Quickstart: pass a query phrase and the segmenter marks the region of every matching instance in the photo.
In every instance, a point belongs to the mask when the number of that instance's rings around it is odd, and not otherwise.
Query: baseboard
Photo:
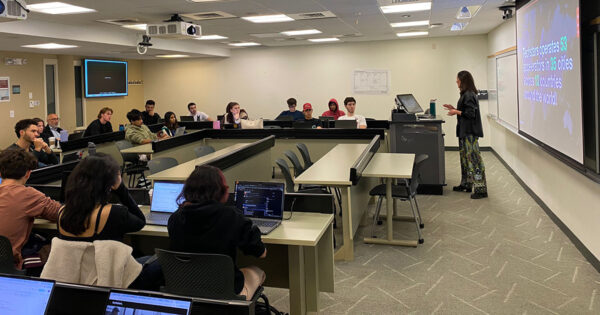
[[[569,239],[592,266],[600,273],[600,262],[577,237],[553,212],[537,194],[532,190],[528,186],[519,176],[504,160],[497,152],[490,148],[490,150],[509,171],[526,191],[536,202]]]
[[[445,149],[445,151],[459,151],[459,147],[455,146],[446,146]],[[480,151],[484,151],[487,152],[492,151],[494,150],[490,147],[486,146],[482,147],[480,147]]]

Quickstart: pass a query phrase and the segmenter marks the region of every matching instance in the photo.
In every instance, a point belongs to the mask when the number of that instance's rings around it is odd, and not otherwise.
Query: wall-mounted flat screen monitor
[[[124,96],[128,95],[128,85],[127,62],[123,61],[84,59],[84,89],[86,98],[97,97],[101,97]]]

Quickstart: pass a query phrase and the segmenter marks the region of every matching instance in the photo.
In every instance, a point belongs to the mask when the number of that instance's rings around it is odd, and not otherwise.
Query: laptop
[[[296,129],[312,129],[314,125],[312,121],[308,121],[302,120],[304,121],[294,121],[292,127]]]
[[[185,132],[186,127],[184,126],[180,127],[179,126],[176,130],[174,135],[175,137],[183,135]]]
[[[271,232],[280,225],[283,217],[284,196],[285,188],[283,183],[265,182],[258,182],[236,181],[235,188],[235,203],[237,208],[243,211],[244,215],[252,220],[254,224],[258,227],[263,235]]]
[[[168,314],[187,315],[191,313],[192,304],[192,300],[184,298],[147,292],[119,290],[111,290],[106,305],[105,314],[117,314],[121,315],[128,314]]]
[[[336,120],[334,123],[335,128],[352,129],[357,129],[357,124],[356,120]]]
[[[82,151],[75,151],[77,152],[68,153],[63,155],[63,158],[61,163],[65,163],[73,161],[80,160],[82,156]]]
[[[193,122],[194,120],[193,116],[179,116],[180,120],[180,121],[185,122]]]
[[[4,275],[0,275],[0,313],[7,315],[29,315],[46,314],[49,302],[53,293],[55,282],[51,280]]]
[[[146,223],[152,225],[167,226],[170,215],[178,209],[177,198],[181,192],[184,185],[184,182],[162,181],[154,181],[153,192],[151,200],[150,213],[146,215]]]

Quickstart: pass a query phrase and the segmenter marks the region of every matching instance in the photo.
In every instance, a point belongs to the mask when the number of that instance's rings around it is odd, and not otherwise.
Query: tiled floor
[[[585,259],[569,240],[525,191],[497,158],[490,152],[483,152],[488,181],[489,199],[471,200],[468,193],[451,192],[451,186],[459,182],[458,152],[446,152],[447,187],[443,196],[418,196],[425,225],[424,233],[425,243],[417,248],[411,248],[364,244],[361,240],[371,228],[360,228],[355,239],[355,260],[351,262],[335,262],[335,293],[321,293],[321,310],[323,314],[600,314],[600,275]],[[288,290],[266,288],[266,292],[274,306],[283,311],[289,311]],[[398,237],[416,238],[413,224],[396,221],[394,230]],[[377,232],[381,237],[386,233],[383,227],[378,227]],[[408,211],[408,205],[400,203],[402,211]]]

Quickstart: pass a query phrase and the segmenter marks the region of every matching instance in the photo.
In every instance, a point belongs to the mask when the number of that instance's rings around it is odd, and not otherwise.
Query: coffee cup
[[[54,137],[49,137],[48,139],[49,145],[51,149],[54,149],[56,145],[56,138]]]

